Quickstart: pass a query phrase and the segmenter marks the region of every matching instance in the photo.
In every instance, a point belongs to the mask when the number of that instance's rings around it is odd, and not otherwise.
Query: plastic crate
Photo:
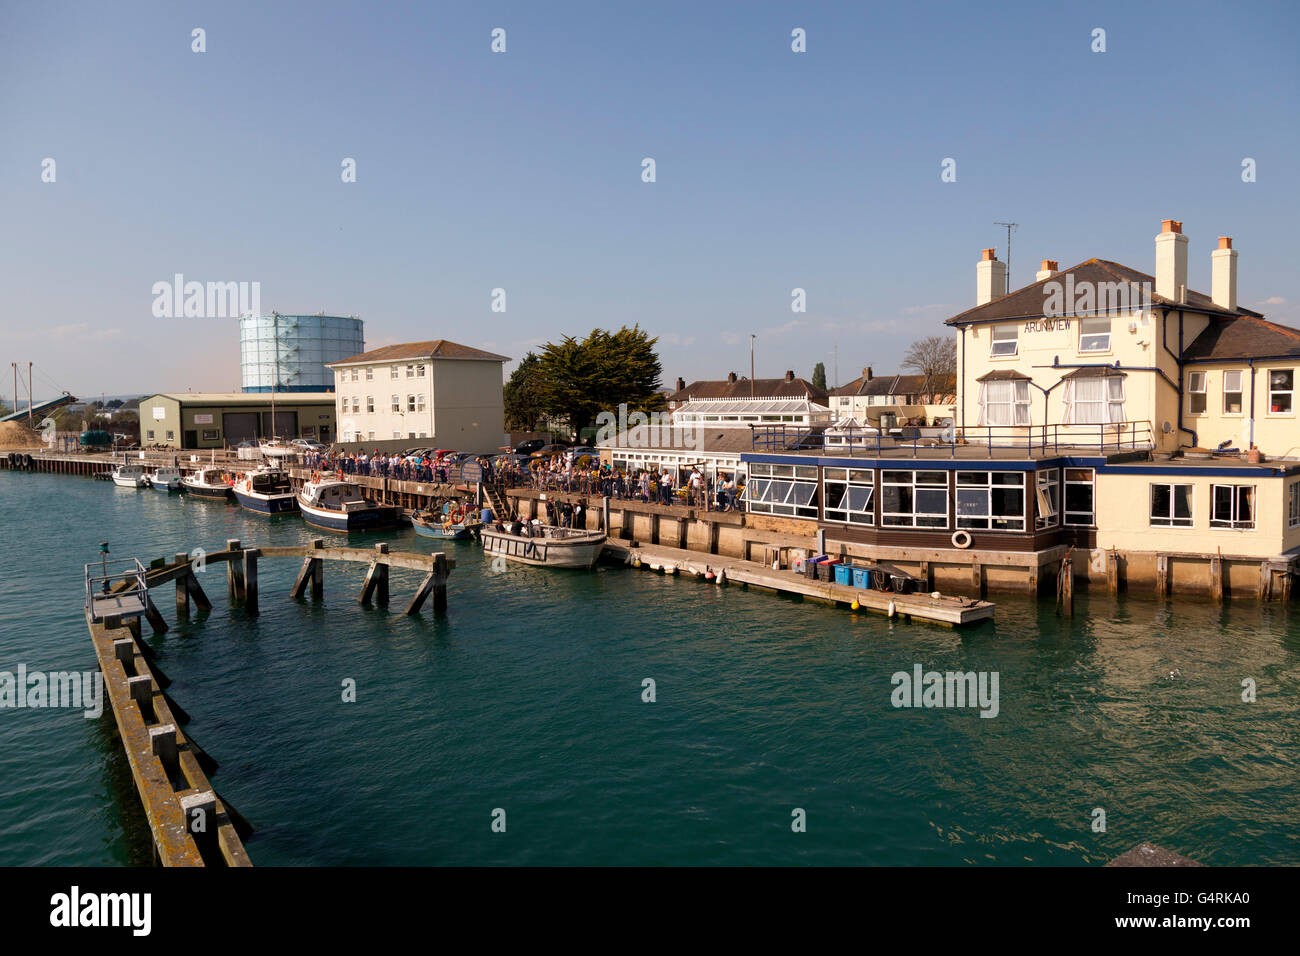
[[[869,568],[857,567],[852,568],[852,586],[857,589],[864,590],[871,588],[870,572]]]
[[[852,565],[841,563],[834,564],[834,579],[836,584],[848,585],[852,586],[854,568]]]

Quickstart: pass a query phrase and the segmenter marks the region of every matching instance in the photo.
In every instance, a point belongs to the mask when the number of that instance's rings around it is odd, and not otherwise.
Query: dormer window
[[[991,333],[990,357],[1010,357],[1018,354],[1018,327],[1014,325],[993,326]]]

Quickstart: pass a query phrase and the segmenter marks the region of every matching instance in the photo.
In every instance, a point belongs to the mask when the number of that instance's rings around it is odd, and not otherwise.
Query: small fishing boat
[[[441,539],[461,540],[470,538],[477,524],[473,519],[473,514],[460,506],[445,505],[442,513],[427,511],[417,511],[411,515],[412,526],[417,535]]]
[[[169,466],[156,468],[149,476],[149,484],[154,490],[166,493],[177,492],[182,489],[181,475],[177,468]]]
[[[112,471],[112,480],[115,485],[122,487],[142,488],[148,484],[148,477],[143,466],[138,464],[122,464]]]
[[[345,532],[379,530],[395,527],[397,517],[397,508],[380,505],[364,498],[357,484],[341,479],[314,475],[312,480],[302,486],[297,499],[298,506],[308,524],[328,530]]]
[[[227,478],[225,473],[221,468],[209,467],[200,470],[182,479],[181,483],[187,495],[194,497],[225,500],[231,498],[233,481]]]
[[[485,554],[502,557],[508,560],[531,565],[565,568],[590,568],[594,566],[606,542],[606,532],[590,532],[551,526],[534,525],[534,535],[510,533],[511,524],[506,531],[498,531],[485,526],[479,531]]]
[[[241,506],[248,510],[266,515],[276,515],[298,511],[298,504],[288,474],[275,465],[265,465],[241,476],[233,486],[233,494]]]

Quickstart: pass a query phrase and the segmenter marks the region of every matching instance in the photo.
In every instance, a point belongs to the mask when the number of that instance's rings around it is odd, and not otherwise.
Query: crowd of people
[[[527,487],[542,491],[564,492],[667,505],[682,505],[714,511],[740,511],[739,499],[744,489],[734,473],[707,474],[698,465],[680,469],[669,466],[623,470],[586,456],[574,461],[570,453],[538,458],[518,456],[480,456],[454,465],[425,455],[415,457],[375,450],[371,453],[320,452],[303,456],[303,465],[317,471],[334,471],[347,475],[390,477],[398,480],[440,483],[463,480],[462,466],[471,461],[480,468],[474,479],[508,487]]]

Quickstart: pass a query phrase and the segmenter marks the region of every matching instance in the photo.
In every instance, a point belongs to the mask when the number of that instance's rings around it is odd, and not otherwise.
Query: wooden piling
[[[1271,600],[1272,584],[1272,569],[1268,561],[1262,561],[1260,568],[1260,583],[1259,598],[1263,601]]]
[[[1168,596],[1170,592],[1170,560],[1168,554],[1158,554],[1156,558],[1156,595],[1160,597]]]
[[[379,604],[387,606],[389,599],[389,566],[382,558],[388,554],[388,544],[379,542],[375,547],[377,554],[376,560],[369,567],[358,601],[363,604],[369,603],[373,596]]]
[[[246,611],[251,615],[259,614],[258,597],[257,561],[258,555],[257,549],[244,549],[243,554],[243,581],[244,603]]]
[[[1112,548],[1107,554],[1107,572],[1108,590],[1113,595],[1119,593],[1119,558],[1117,550]]]
[[[1072,617],[1074,614],[1074,580],[1072,554],[1072,550],[1064,557],[1059,574],[1060,605],[1064,615]]]
[[[1214,600],[1221,602],[1224,598],[1224,587],[1222,565],[1222,559],[1220,555],[1215,555],[1210,557],[1210,581],[1211,595]]]
[[[322,598],[323,592],[323,580],[322,559],[309,554],[304,559],[298,575],[291,590],[291,597],[295,599],[302,598],[310,581],[313,599],[318,600]],[[313,551],[323,551],[324,545],[324,539],[317,538],[312,540],[311,547]]]
[[[175,581],[177,618],[188,617],[190,612],[189,590],[187,586],[188,574],[180,574]],[[185,565],[189,560],[187,552],[175,553],[174,560],[179,565]]]
[[[166,633],[170,628],[155,605],[150,596],[146,595],[146,617],[152,628],[155,633]]]
[[[232,554],[227,562],[228,597],[232,605],[244,601],[244,579],[242,562],[237,554]],[[239,539],[228,539],[227,544],[227,552],[241,552],[243,548]]]

